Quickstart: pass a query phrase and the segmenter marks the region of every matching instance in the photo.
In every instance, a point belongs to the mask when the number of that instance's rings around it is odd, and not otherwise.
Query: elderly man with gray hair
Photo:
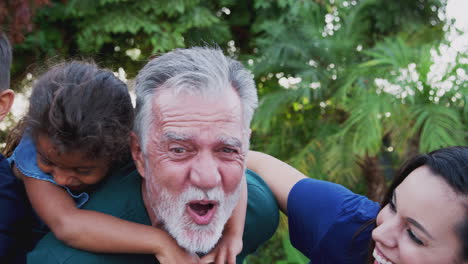
[[[223,236],[223,229],[232,214],[243,194],[248,193],[242,252],[237,256],[237,263],[242,263],[245,256],[253,252],[274,233],[278,223],[278,208],[270,190],[259,176],[245,168],[245,160],[249,145],[250,123],[257,104],[257,95],[252,75],[237,61],[227,57],[218,48],[196,48],[178,49],[151,60],[139,73],[136,79],[137,102],[135,126],[130,145],[135,166],[131,164],[113,173],[100,188],[93,193],[85,209],[100,211],[131,221],[163,228],[174,238],[181,247],[200,256],[209,253]],[[153,255],[97,254],[68,248],[49,233],[28,256],[28,263],[155,263]]]

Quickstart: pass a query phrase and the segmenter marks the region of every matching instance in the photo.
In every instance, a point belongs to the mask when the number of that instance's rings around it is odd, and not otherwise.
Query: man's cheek
[[[164,161],[159,169],[158,176],[158,180],[160,184],[167,188],[172,192],[177,191],[175,192],[181,191],[184,187],[184,183],[187,177],[188,173],[188,167],[184,164],[180,164],[173,162],[169,159]]]
[[[235,165],[237,166],[233,166],[224,174],[225,178],[223,179],[225,192],[230,193],[234,192],[241,182],[242,178],[244,174],[244,170],[242,165]]]

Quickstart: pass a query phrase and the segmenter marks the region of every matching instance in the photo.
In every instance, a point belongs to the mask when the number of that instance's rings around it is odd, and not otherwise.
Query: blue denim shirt
[[[35,145],[29,133],[25,132],[19,144],[14,151],[13,155],[7,159],[10,164],[14,163],[16,167],[22,173],[27,177],[48,181],[59,186],[63,187],[74,200],[78,208],[81,208],[89,199],[89,194],[85,192],[74,194],[67,186],[58,185],[50,174],[45,173],[39,169],[37,162],[36,156],[37,154]]]

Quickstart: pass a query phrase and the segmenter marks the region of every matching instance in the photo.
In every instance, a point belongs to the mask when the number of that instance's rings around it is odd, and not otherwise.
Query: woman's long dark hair
[[[391,201],[394,190],[405,180],[408,175],[416,169],[422,166],[427,166],[437,177],[441,177],[453,190],[456,194],[467,197],[468,191],[468,147],[448,147],[431,152],[427,154],[422,154],[415,157],[407,162],[402,166],[394,180],[391,184],[381,204],[381,210]],[[465,219],[458,225],[454,231],[459,238],[461,246],[460,259],[464,261],[468,261],[468,209],[465,203]],[[375,243],[371,238],[370,247],[370,253],[374,249]],[[369,254],[369,263],[373,263],[373,259],[372,254]],[[369,224],[375,225],[375,220]]]
[[[27,114],[13,131],[7,140],[6,155],[10,154],[19,141],[21,136],[26,128],[36,141],[38,134],[46,135],[52,141],[59,152],[66,152],[72,150],[79,150],[90,159],[101,157],[108,157],[112,161],[119,161],[129,157],[129,135],[133,126],[134,114],[130,96],[126,84],[117,78],[112,72],[98,68],[94,63],[75,61],[56,65],[40,77],[34,85],[30,100],[29,110]]]

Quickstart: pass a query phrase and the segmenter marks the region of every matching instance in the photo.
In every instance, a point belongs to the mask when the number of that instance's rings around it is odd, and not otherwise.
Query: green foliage
[[[308,259],[299,252],[292,246],[286,229],[287,225],[287,217],[283,214],[281,214],[280,221],[280,227],[274,235],[270,242],[262,246],[259,251],[261,251],[249,256],[244,262],[244,264],[266,263],[287,264],[304,264],[309,262]]]
[[[427,152],[446,146],[464,145],[466,142],[463,137],[463,124],[458,110],[438,105],[429,105],[417,105],[413,107],[413,118],[415,122],[413,130],[420,133],[420,148],[422,152]]]
[[[403,160],[408,151],[404,145],[421,136],[426,138],[426,134],[410,129],[414,123],[411,104],[427,104],[429,96],[416,89],[417,85],[430,88],[431,84],[426,81],[432,63],[430,51],[440,42],[440,28],[437,13],[442,4],[432,1],[417,7],[416,1],[386,1],[368,0],[357,2],[357,6],[343,5],[344,1],[339,1],[335,4],[306,1],[256,1],[255,5],[260,8],[260,14],[264,17],[252,28],[260,34],[255,43],[260,51],[253,68],[260,81],[262,100],[254,121],[258,146],[268,152],[287,160],[305,172],[312,172],[315,177],[323,177],[336,181],[357,186],[360,175],[359,162],[367,155],[376,156],[390,145],[394,145]],[[401,95],[389,94],[376,85],[376,79],[386,80],[390,84],[403,87],[409,86],[414,95],[402,99]],[[414,38],[403,38],[412,35],[405,32],[415,30],[406,24],[417,25],[417,31],[431,32],[435,44],[416,43]],[[302,82],[286,89],[267,76],[271,73],[283,73],[275,79],[299,77]],[[456,132],[432,142],[438,146],[446,146],[452,143],[463,144]],[[402,70],[413,64],[421,78],[416,81],[406,80],[401,76]],[[323,126],[325,120],[333,122],[335,126]],[[425,138],[419,150],[427,150]],[[286,143],[280,137],[295,138]],[[268,136],[269,142],[262,140],[262,135]],[[394,139],[385,143],[384,138]],[[318,88],[312,83],[321,83]],[[297,111],[297,105],[301,105],[301,110]],[[463,124],[460,118],[454,120]],[[303,104],[304,98],[309,103]],[[428,27],[429,21],[434,25]]]
[[[219,0],[73,0],[65,1],[53,0],[50,5],[39,9],[34,19],[36,29],[19,45],[15,46],[14,80],[18,83],[32,67],[51,57],[74,58],[84,56],[91,56],[103,66],[115,69],[122,67],[131,79],[150,56],[179,47],[217,44],[229,54],[244,62],[255,75],[261,103],[252,123],[252,148],[269,153],[288,162],[311,177],[342,183],[356,191],[366,193],[366,184],[381,175],[363,179],[363,166],[370,157],[378,161],[380,169],[392,171],[409,156],[449,145],[468,145],[468,85],[466,80],[468,53],[459,52],[443,71],[437,68],[442,64],[437,57],[446,57],[449,44],[444,38],[446,22],[440,20],[439,13],[444,13],[445,1],[433,0],[378,0],[334,1],[260,0],[251,1]],[[265,246],[262,252],[248,259],[246,263],[306,263],[288,244],[284,223],[272,242]],[[139,50],[142,55],[131,57],[126,53]]]
[[[23,71],[26,66],[33,63],[35,58],[40,60],[53,54],[60,57],[91,56],[98,60],[105,66],[113,68],[117,65],[126,69],[130,76],[134,76],[143,63],[139,60],[134,60],[127,54],[128,50],[139,49],[144,57],[154,53],[163,52],[176,48],[195,44],[210,43],[226,43],[231,37],[229,26],[224,20],[225,16],[219,11],[224,4],[235,4],[231,1],[168,0],[142,0],[138,1],[122,0],[80,0],[60,1],[51,1],[51,5],[38,10],[35,20],[37,29],[31,34],[26,36],[26,40],[18,49],[23,52],[24,56],[18,56],[19,61],[25,61],[19,72]]]

